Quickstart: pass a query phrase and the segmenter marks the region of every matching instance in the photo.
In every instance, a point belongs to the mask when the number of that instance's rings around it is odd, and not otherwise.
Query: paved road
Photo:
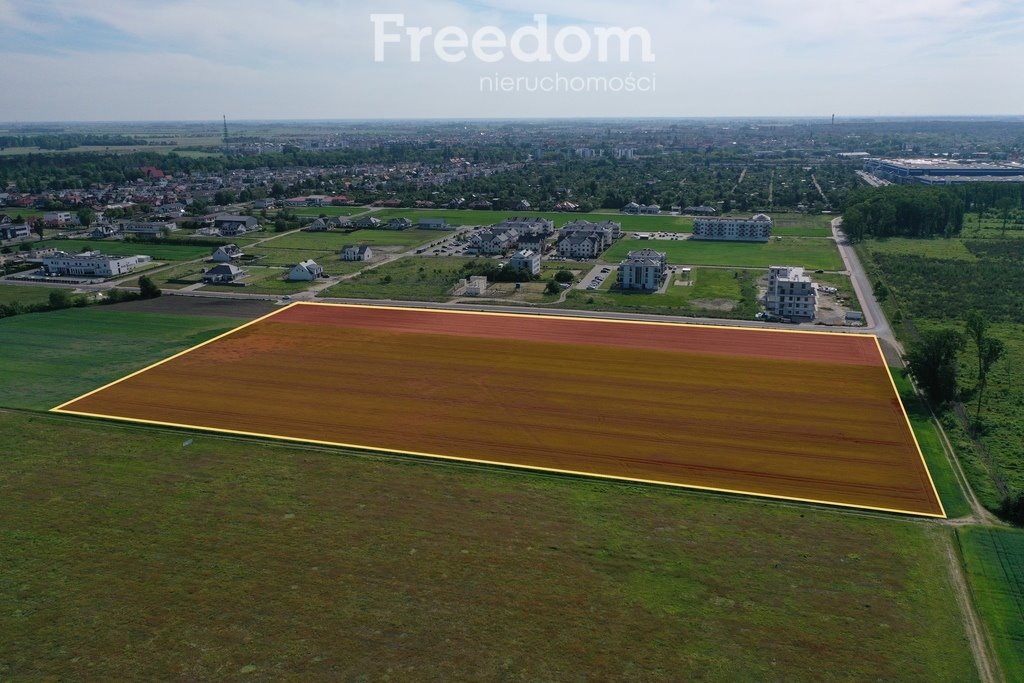
[[[846,269],[851,278],[854,290],[859,300],[866,319],[866,326],[862,330],[871,332],[887,342],[899,348],[888,322],[874,295],[872,286],[855,250],[841,229],[842,217],[833,219],[832,224],[833,235],[837,244]]]

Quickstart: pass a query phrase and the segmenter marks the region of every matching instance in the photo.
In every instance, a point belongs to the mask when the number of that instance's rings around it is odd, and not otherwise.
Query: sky
[[[0,0],[0,121],[143,121],[148,120],[283,119],[794,116],[987,116],[1024,114],[1024,0],[547,0],[533,3],[499,0]],[[617,29],[634,32],[623,56],[613,32]],[[603,60],[598,47],[604,39],[609,49]]]

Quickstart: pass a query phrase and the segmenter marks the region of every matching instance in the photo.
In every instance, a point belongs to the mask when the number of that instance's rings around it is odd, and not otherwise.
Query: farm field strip
[[[298,303],[53,409],[57,412],[483,463],[940,517],[944,512],[874,337],[538,316]]]

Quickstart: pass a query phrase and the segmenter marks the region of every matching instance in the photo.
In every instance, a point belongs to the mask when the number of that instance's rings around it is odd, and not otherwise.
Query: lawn
[[[837,247],[832,240],[805,238],[785,238],[764,243],[725,242],[692,240],[676,241],[622,240],[609,249],[602,257],[604,261],[616,263],[626,258],[629,252],[648,248],[667,253],[669,263],[683,265],[729,266],[744,268],[767,268],[773,265],[801,266],[811,270],[842,271],[843,265]]]
[[[418,301],[445,301],[452,298],[451,290],[461,278],[468,277],[462,266],[474,259],[470,258],[446,257],[409,257],[391,262],[327,289],[318,296],[325,297],[382,299]]]
[[[977,527],[961,527],[957,533],[973,598],[993,640],[1004,673],[1009,681],[1024,681],[1024,531]]]
[[[203,270],[211,266],[207,263],[202,264],[194,263],[174,266],[147,275],[159,288],[172,290],[179,289],[201,282]],[[130,283],[124,283],[133,286],[138,286],[138,281]]]
[[[248,275],[239,281],[239,286],[225,285],[204,285],[201,291],[226,292],[256,294],[287,295],[304,291],[315,284],[315,282],[288,282],[283,279],[289,272],[288,268],[251,266],[243,264],[243,268]]]
[[[340,260],[339,252],[328,250],[284,249],[271,246],[259,246],[261,247],[251,247],[244,250],[245,256],[256,257],[256,263],[263,266],[275,266],[282,267],[291,266],[310,258],[326,268],[330,262]],[[237,264],[244,267],[252,261],[243,257]],[[268,245],[274,244],[268,241]]]
[[[733,498],[521,473],[368,457],[187,433],[0,413],[6,464],[0,471],[0,547],[4,548],[0,595],[0,675],[9,680],[325,679],[348,680],[888,680],[960,683],[978,680],[943,564],[947,530],[898,520]]]
[[[0,320],[0,347],[5,351],[0,356],[0,406],[33,409],[46,409],[239,325],[239,320],[201,316],[147,314],[119,311],[117,306],[97,306],[88,308],[17,316]]]
[[[0,304],[9,304],[17,302],[28,305],[48,302],[50,293],[57,290],[47,287],[40,287],[9,285],[0,284]],[[72,290],[62,290],[70,292]]]
[[[900,256],[911,255],[935,259],[949,260],[976,261],[976,257],[967,248],[963,239],[944,239],[940,238],[928,239],[891,238],[883,240],[871,240],[863,245],[874,254],[895,255]]]
[[[210,256],[213,247],[163,244],[139,243],[115,240],[48,240],[35,245],[40,248],[53,248],[70,253],[78,253],[89,250],[96,250],[108,255],[117,256],[148,255],[158,261],[188,261]]]
[[[611,289],[616,280],[614,272],[597,291],[573,290],[562,307],[575,309],[715,317],[753,319],[758,309],[754,280],[760,274],[739,270],[697,268],[692,271],[690,286],[676,286],[675,281],[682,281],[682,276],[675,277],[665,294],[620,292]]]

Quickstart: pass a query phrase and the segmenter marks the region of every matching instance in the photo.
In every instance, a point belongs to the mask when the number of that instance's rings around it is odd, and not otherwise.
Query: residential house
[[[68,212],[54,212],[45,212],[43,216],[43,221],[46,226],[51,227],[61,227],[72,224],[73,222],[77,224],[77,217],[74,217],[72,213]]]
[[[225,263],[216,266],[204,272],[202,279],[205,284],[216,284],[231,283],[243,278],[248,274],[245,271],[230,263]]]
[[[287,279],[290,281],[311,281],[324,276],[323,268],[312,260],[306,260],[294,266],[289,273]]]
[[[702,206],[687,206],[681,212],[686,215],[707,216],[714,216],[718,211],[713,207],[701,205]]]
[[[9,223],[0,225],[0,240],[9,240],[20,239],[30,237],[32,233],[31,228],[28,224],[22,223],[15,224]]]
[[[385,227],[387,230],[405,230],[413,227],[413,223],[410,219],[403,217],[400,217],[389,220]]]
[[[382,221],[376,217],[370,216],[365,216],[355,220],[352,225],[358,229],[377,229],[381,227]]]
[[[342,260],[347,261],[371,261],[373,257],[373,251],[368,245],[347,245],[342,248],[341,253]]]
[[[418,223],[418,227],[422,229],[433,230],[447,230],[449,227],[446,219],[442,218],[421,218]]]
[[[255,217],[221,214],[214,219],[214,228],[219,231],[222,236],[233,237],[243,235],[260,229],[258,221]]]
[[[244,255],[240,248],[235,244],[228,244],[214,249],[211,256],[211,260],[218,263],[229,263],[234,260],[240,258]]]
[[[657,291],[662,285],[667,273],[667,254],[650,249],[644,249],[637,251],[629,252],[627,258],[620,263],[617,276],[619,288],[624,290]]]
[[[118,234],[119,228],[115,224],[109,223],[101,223],[95,225],[89,234],[90,239],[105,239]]]

